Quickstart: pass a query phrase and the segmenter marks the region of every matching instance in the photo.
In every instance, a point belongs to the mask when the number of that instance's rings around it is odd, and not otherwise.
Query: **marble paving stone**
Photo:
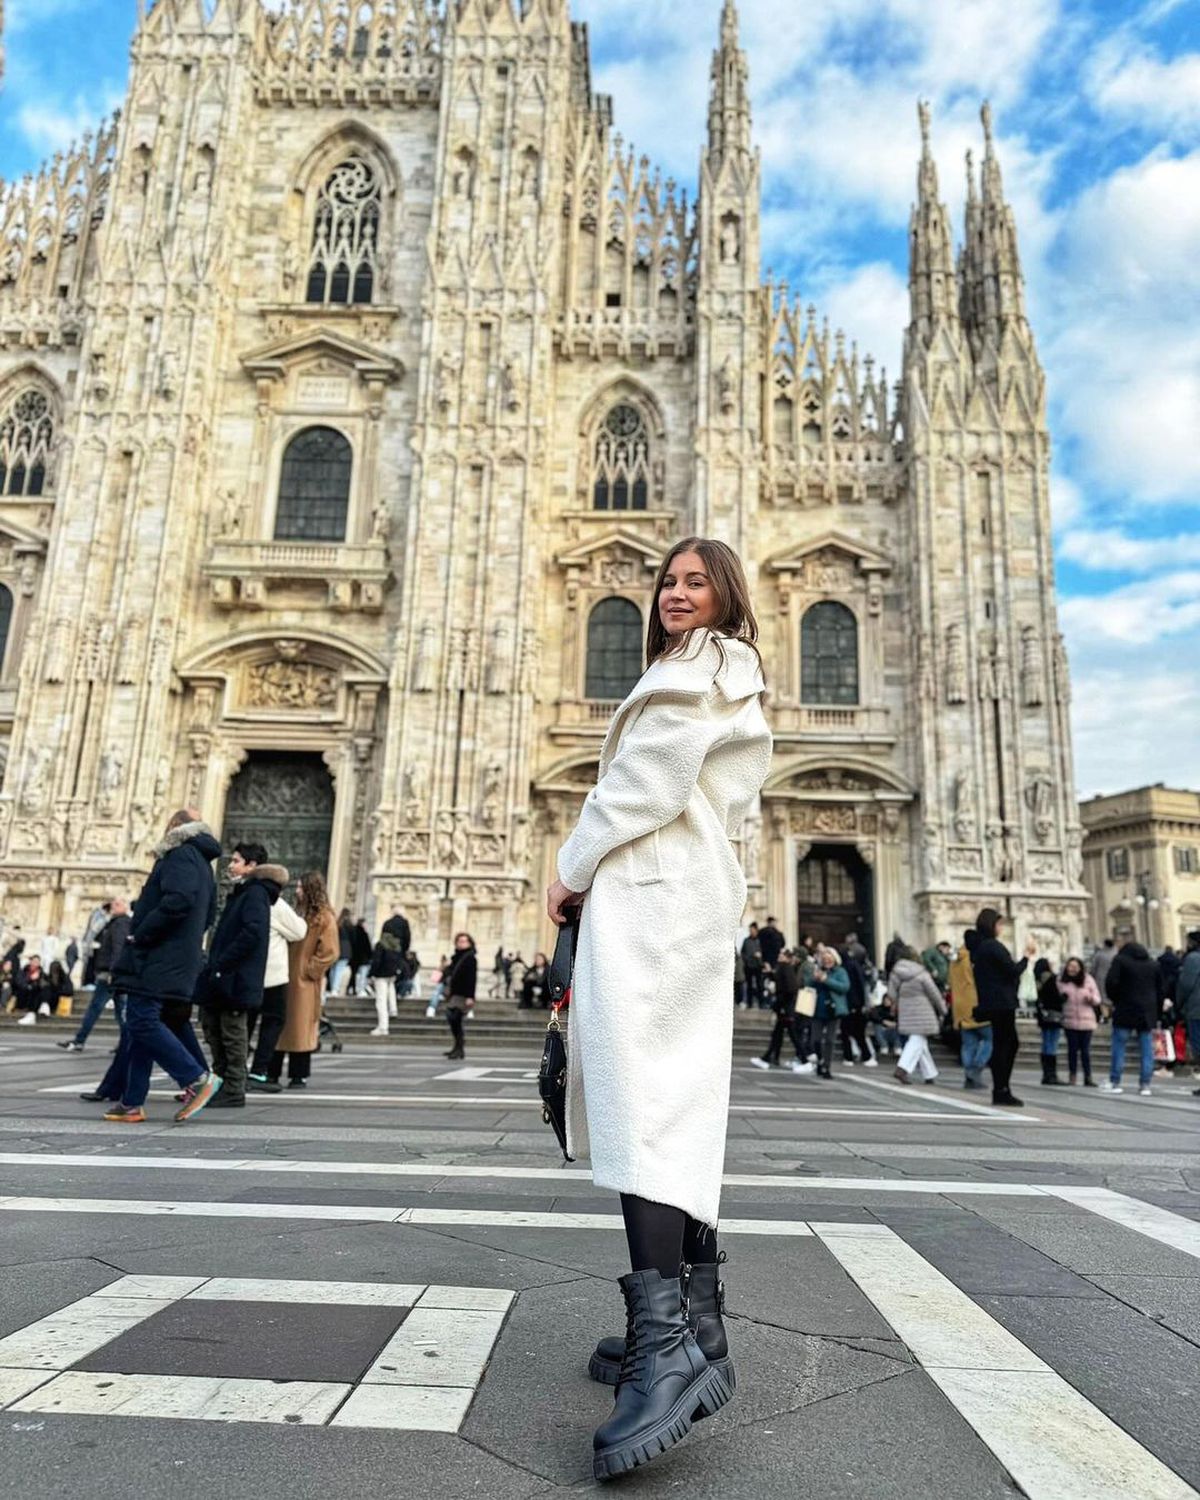
[[[512,1303],[516,1294],[506,1289],[479,1288],[462,1286],[431,1285],[423,1290],[417,1304],[423,1309],[432,1308],[437,1309],[506,1312]]]
[[[424,1387],[400,1385],[363,1385],[355,1389],[330,1423],[336,1427],[386,1428],[436,1432],[458,1432],[476,1394],[473,1388],[449,1387]]]
[[[206,1278],[198,1276],[160,1276],[126,1275],[99,1290],[94,1296],[104,1298],[130,1298],[173,1299],[188,1296],[204,1286]]]
[[[85,1299],[0,1339],[0,1368],[64,1369],[114,1341],[141,1322],[170,1307],[172,1302],[153,1299],[101,1299],[94,1303]]]
[[[312,1382],[351,1382],[359,1380],[402,1323],[404,1310],[396,1307],[201,1301],[191,1299],[171,1304],[165,1311],[92,1355],[73,1362],[77,1368],[125,1373]]]
[[[412,1308],[426,1290],[425,1285],[303,1280],[269,1280],[252,1278],[217,1277],[201,1284],[188,1295],[189,1300],[209,1300],[268,1303],[283,1302],[299,1304],[318,1303],[343,1306]]]
[[[279,1423],[293,1425],[323,1425],[343,1401],[351,1388],[346,1384],[210,1378],[104,1372],[67,1371],[12,1406],[9,1411],[132,1416],[230,1422]]]
[[[56,1372],[49,1370],[0,1369],[0,1408],[5,1407],[31,1392],[54,1377]]]
[[[1022,1372],[955,1368],[931,1371],[933,1378],[961,1414],[975,1427],[1031,1500],[1196,1500],[1195,1489],[1053,1373],[1033,1374]]]
[[[504,1311],[458,1310],[418,1307],[408,1317],[362,1378],[364,1384],[397,1384],[436,1387],[449,1386],[473,1388],[479,1381],[504,1322]]]

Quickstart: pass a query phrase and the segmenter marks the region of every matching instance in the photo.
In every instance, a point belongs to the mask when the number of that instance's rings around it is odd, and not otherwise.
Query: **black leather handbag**
[[[578,936],[580,913],[577,908],[566,911],[566,922],[559,930],[555,951],[547,976],[547,990],[553,1012],[548,1025],[538,1079],[538,1088],[543,1106],[543,1120],[553,1129],[565,1161],[573,1161],[567,1150],[566,1114],[567,1074],[567,1037],[561,1021],[562,1014],[569,1008]]]

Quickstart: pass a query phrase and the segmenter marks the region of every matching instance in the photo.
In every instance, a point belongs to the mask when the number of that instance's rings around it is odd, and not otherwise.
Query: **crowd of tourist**
[[[919,953],[897,934],[878,969],[854,932],[839,947],[807,937],[790,948],[774,917],[751,925],[735,956],[734,1004],[741,1009],[771,1009],[776,1017],[765,1051],[751,1062],[762,1070],[781,1067],[785,1038],[796,1054],[787,1064],[793,1073],[831,1079],[838,1045],[843,1066],[877,1067],[881,1057],[895,1059],[894,1076],[900,1084],[933,1083],[939,1075],[930,1041],[940,1039],[960,1061],[965,1090],[982,1090],[990,1070],[994,1105],[1021,1108],[1023,1102],[1012,1093],[1011,1078],[1019,1046],[1017,1019],[1022,1013],[1037,1017],[1042,1086],[1078,1085],[1121,1094],[1129,1049],[1136,1046],[1139,1095],[1149,1096],[1154,1076],[1165,1077],[1188,1061],[1200,1069],[1200,931],[1189,933],[1184,956],[1168,948],[1156,960],[1133,938],[1104,940],[1087,961],[1072,955],[1057,970],[1030,941],[1018,960],[1004,944],[1004,914],[986,907],[957,948],[944,940]],[[1092,1039],[1098,1027],[1111,1024],[1111,1060],[1107,1079],[1093,1078]],[[1058,1069],[1065,1036],[1066,1078]]]

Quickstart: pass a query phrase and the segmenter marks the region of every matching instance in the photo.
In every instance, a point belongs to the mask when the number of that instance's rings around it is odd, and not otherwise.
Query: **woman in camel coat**
[[[267,1074],[271,1082],[278,1082],[285,1053],[288,1057],[289,1088],[305,1088],[311,1071],[311,1056],[318,1044],[325,976],[338,957],[339,941],[336,916],[329,902],[323,877],[314,871],[302,877],[298,887],[298,909],[308,928],[303,939],[289,946],[289,971],[286,1023]]]
[[[656,583],[647,642],[648,670],[616,713],[600,756],[600,777],[558,859],[558,879],[548,893],[549,916],[561,924],[565,909],[583,903],[569,1023],[567,1125],[570,1155],[590,1154],[594,1183],[620,1193],[633,1273],[621,1280],[627,1306],[627,1339],[603,1340],[590,1361],[593,1378],[618,1387],[614,1414],[594,1436],[594,1474],[601,1480],[642,1464],[686,1435],[697,1412],[708,1415],[730,1398],[735,1383],[720,1308],[717,1238],[731,1073],[734,955],[748,890],[733,842],[754,810],[770,766],[773,743],[760,705],[764,687],[749,589],[738,557],[722,542],[692,537],[668,552]]]

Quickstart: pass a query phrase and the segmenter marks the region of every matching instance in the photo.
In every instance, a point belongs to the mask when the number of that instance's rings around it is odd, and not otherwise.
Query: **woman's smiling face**
[[[718,601],[703,560],[696,552],[688,551],[674,557],[664,579],[658,601],[659,614],[663,627],[670,637],[712,625],[718,616]]]

